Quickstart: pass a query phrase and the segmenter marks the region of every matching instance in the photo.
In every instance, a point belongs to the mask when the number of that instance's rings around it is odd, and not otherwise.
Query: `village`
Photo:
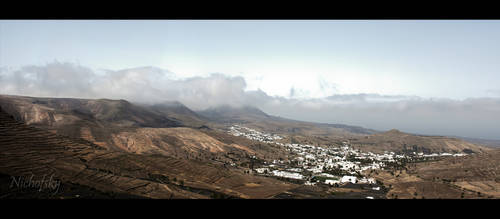
[[[264,162],[264,165],[254,169],[255,174],[277,177],[277,178],[300,183],[307,185],[317,185],[318,183],[336,186],[343,185],[348,183],[357,184],[377,184],[375,179],[366,177],[367,173],[373,170],[382,170],[387,167],[401,164],[401,161],[415,161],[435,158],[445,156],[465,156],[465,154],[437,153],[430,154],[418,153],[414,152],[411,154],[397,154],[394,152],[385,151],[384,154],[377,154],[353,149],[347,142],[342,142],[342,145],[335,145],[317,146],[305,144],[296,144],[277,142],[284,138],[275,134],[264,133],[256,130],[238,125],[230,125],[228,132],[235,136],[241,136],[261,142],[279,145],[285,148],[293,157],[287,160],[274,160],[271,162]],[[380,189],[380,187],[373,187],[374,191]]]

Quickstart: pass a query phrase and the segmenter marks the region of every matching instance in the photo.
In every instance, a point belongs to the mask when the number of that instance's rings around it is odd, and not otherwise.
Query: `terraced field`
[[[476,154],[463,157],[451,157],[445,158],[439,161],[425,162],[409,165],[408,171],[395,171],[395,175],[384,171],[373,176],[384,182],[385,186],[392,188],[387,195],[388,198],[446,198],[450,199],[473,198],[500,198],[500,150],[494,150],[486,153]]]
[[[53,176],[55,180],[61,181],[63,187],[68,185],[86,194],[79,194],[79,197],[94,197],[88,193],[109,195],[104,197],[115,197],[117,193],[130,197],[163,198],[200,198],[223,197],[248,198],[267,198],[297,186],[272,179],[244,174],[235,169],[224,168],[220,165],[200,161],[179,159],[157,154],[136,154],[107,149],[101,147],[83,139],[71,139],[40,129],[29,126],[15,120],[5,112],[0,111],[0,173],[7,177],[32,176],[36,177]],[[1,197],[18,197],[13,193],[16,189],[3,184]],[[77,192],[64,189],[50,198],[66,198]],[[33,191],[32,196],[28,194],[20,197],[37,197],[41,194]],[[261,186],[247,186],[249,182]]]

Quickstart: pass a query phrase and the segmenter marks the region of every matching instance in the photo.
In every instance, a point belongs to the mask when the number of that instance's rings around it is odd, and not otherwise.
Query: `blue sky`
[[[352,124],[382,130],[396,128],[413,133],[454,135],[500,139],[500,115],[500,20],[235,20],[105,20],[61,21],[51,20],[29,21],[1,20],[0,25],[0,93],[19,94],[38,96],[104,97],[143,100],[177,99],[196,110],[226,103],[254,104],[271,114],[309,121]],[[155,68],[139,68],[150,65]]]
[[[132,21],[128,20],[102,21],[60,21],[45,20],[41,21],[0,21],[0,66],[16,67],[33,64],[41,65],[55,60],[74,62],[96,69],[111,69],[115,70],[144,66],[153,66],[166,69],[186,77],[217,72],[229,75],[242,75],[247,81],[248,90],[259,88],[272,95],[288,96],[291,88],[302,90],[305,97],[329,96],[332,91],[338,94],[359,93],[378,93],[390,95],[416,95],[424,97],[443,97],[459,99],[470,97],[499,96],[498,86],[493,82],[500,82],[500,21],[468,21],[432,20],[428,21],[368,20],[286,20],[258,21],[242,20],[196,21],[182,20],[166,21],[158,20]],[[321,81],[335,85],[336,89],[322,93],[314,89]],[[273,82],[280,79],[283,83],[278,86]]]

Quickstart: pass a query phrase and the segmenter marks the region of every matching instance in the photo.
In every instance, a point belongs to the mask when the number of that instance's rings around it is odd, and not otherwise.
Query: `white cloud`
[[[213,74],[203,77],[180,78],[170,71],[151,67],[144,67],[115,71],[107,70],[96,73],[89,68],[68,63],[55,62],[44,66],[29,66],[16,70],[4,68],[0,69],[0,93],[20,95],[56,97],[97,98],[126,99],[133,102],[159,102],[167,100],[178,100],[194,110],[199,110],[224,104],[235,106],[246,105],[255,106],[270,114],[301,120],[329,123],[341,123],[383,130],[395,128],[414,133],[461,136],[500,139],[500,130],[496,124],[500,124],[500,98],[472,98],[463,100],[441,99],[430,99],[413,96],[369,94],[332,94],[337,86],[325,80],[316,80],[318,87],[310,90],[304,85],[298,88],[291,86],[289,95],[273,96],[260,89],[248,91],[246,80],[240,76],[228,76],[221,74]],[[313,93],[315,89],[323,92],[315,98],[308,97],[306,92]]]

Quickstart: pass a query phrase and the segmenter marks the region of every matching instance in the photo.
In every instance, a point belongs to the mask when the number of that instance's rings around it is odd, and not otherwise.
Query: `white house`
[[[273,173],[276,176],[287,178],[299,179],[303,179],[303,176],[302,175],[298,173],[294,173],[283,171],[274,170]]]
[[[356,183],[357,179],[357,177],[353,176],[343,176],[341,180],[342,183],[350,182],[352,183]]]
[[[325,179],[325,184],[330,184],[331,185],[338,184],[341,182],[339,180],[327,179],[326,181]]]
[[[261,174],[266,172],[266,169],[268,173],[269,171],[269,169],[267,168],[258,168],[256,169],[255,170],[255,171]]]

